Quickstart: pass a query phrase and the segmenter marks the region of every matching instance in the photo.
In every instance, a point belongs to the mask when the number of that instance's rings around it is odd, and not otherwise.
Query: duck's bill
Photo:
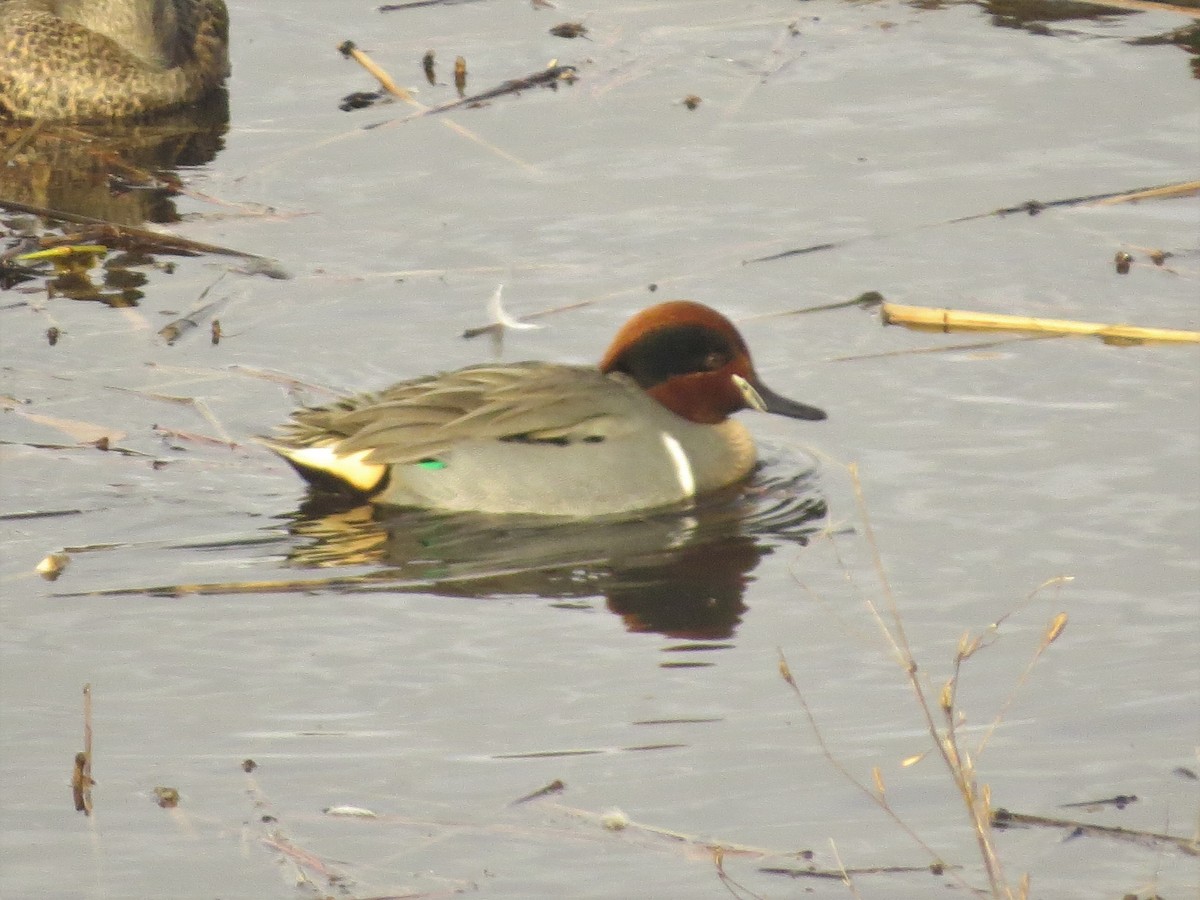
[[[750,408],[769,413],[807,420],[823,420],[828,417],[823,410],[784,397],[772,391],[759,381],[751,381],[734,373],[732,380]]]

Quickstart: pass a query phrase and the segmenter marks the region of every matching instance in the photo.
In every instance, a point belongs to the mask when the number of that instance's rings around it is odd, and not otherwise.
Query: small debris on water
[[[70,557],[67,553],[52,553],[43,558],[37,565],[36,570],[43,578],[49,581],[53,581],[57,579],[70,561]]]
[[[379,817],[375,812],[368,809],[351,806],[344,805],[340,806],[327,807],[323,811],[325,815],[340,817],[373,818]]]
[[[616,808],[614,808],[601,815],[600,822],[605,829],[612,831],[622,831],[630,825],[630,820],[624,812]]]
[[[533,800],[563,792],[566,786],[562,780],[556,779],[545,786],[514,801],[509,805],[519,805]]]
[[[581,23],[575,22],[564,22],[549,29],[549,33],[554,36],[569,39],[586,36],[588,32],[587,28]]]
[[[702,100],[699,96],[692,94],[683,98],[682,103],[690,110],[694,110],[701,104]]]
[[[96,782],[87,774],[88,756],[86,752],[75,753],[73,771],[71,781],[74,806],[76,811],[86,813],[89,809],[89,792]]]
[[[380,101],[384,96],[381,91],[376,91],[372,92],[355,92],[348,95],[339,103],[339,110],[346,112],[369,107]]]
[[[454,81],[457,92],[460,98],[465,97],[467,78],[467,70],[465,58],[459,55],[455,60],[454,73]]]
[[[158,786],[153,789],[154,800],[161,808],[168,809],[177,807],[180,801],[180,796],[178,790],[172,787]]]
[[[1059,804],[1059,808],[1081,808],[1090,811],[1097,811],[1106,806],[1112,806],[1119,810],[1123,810],[1127,806],[1138,801],[1137,795],[1125,795],[1121,794],[1110,798]]]

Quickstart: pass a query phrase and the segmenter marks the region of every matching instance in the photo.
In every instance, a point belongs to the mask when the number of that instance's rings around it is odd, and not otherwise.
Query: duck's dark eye
[[[702,362],[704,370],[709,371],[716,371],[728,364],[729,358],[727,354],[717,351],[712,351],[705,355]]]

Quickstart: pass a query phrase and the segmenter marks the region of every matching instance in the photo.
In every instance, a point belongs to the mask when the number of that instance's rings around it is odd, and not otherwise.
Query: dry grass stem
[[[731,877],[724,869],[723,863],[724,859],[724,850],[718,847],[714,847],[711,852],[713,863],[719,880],[728,893],[739,900],[746,897],[750,900],[765,900],[761,896],[753,892]]]
[[[878,794],[852,774],[840,760],[834,756],[828,745],[811,709],[791,674],[790,669],[782,650],[777,650],[779,657],[779,671],[795,696],[807,720],[811,730],[826,761],[846,780],[855,787],[885,813],[918,846],[936,863],[941,864],[940,856],[893,810],[883,794]],[[956,876],[963,888],[970,888],[966,883]]]
[[[847,870],[842,860],[835,841],[831,838],[829,841],[833,858],[841,875],[842,882],[850,892],[852,896],[861,900],[861,896],[853,880]]]
[[[345,55],[352,59],[365,69],[372,77],[376,79],[386,92],[403,101],[419,108],[424,108],[422,104],[418,103],[410,92],[398,86],[386,71],[378,65],[366,54],[359,49],[351,42],[347,41],[340,48]]]
[[[939,700],[946,724],[944,731],[938,727],[923,682],[918,676],[918,667],[906,635],[895,594],[890,585],[875,535],[857,466],[850,464],[847,468],[851,481],[874,569],[884,597],[890,621],[884,619],[874,602],[867,598],[865,602],[893,651],[900,660],[932,740],[952,776],[967,811],[993,896],[1011,898],[1013,894],[1006,882],[995,850],[986,800],[981,795],[970,758],[959,749],[955,726],[956,718],[954,708],[955,688],[962,659],[961,654],[956,657],[953,676],[942,688]],[[822,741],[823,750],[829,759],[829,754]]]
[[[1200,192],[1200,181],[1191,181],[1138,190],[1098,199],[1092,205],[1100,206],[1154,199],[1169,199],[1185,197]],[[1200,19],[1200,10],[1155,3],[1141,3],[1142,8],[1168,9],[1184,13]],[[1101,0],[1101,5],[1119,5],[1117,0]],[[1134,4],[1139,0],[1119,0],[1120,3]],[[1138,8],[1131,6],[1124,8]]]
[[[881,320],[888,325],[900,325],[919,330],[932,330],[947,333],[958,331],[1010,331],[1099,337],[1107,342],[1126,344],[1155,342],[1166,343],[1200,343],[1200,332],[1124,325],[1051,319],[940,308],[899,305],[885,302],[881,308]]]
[[[1067,614],[1059,613],[1051,621],[1042,640],[1015,683],[1012,690],[1003,702],[976,746],[975,755],[981,755],[991,737],[1013,703],[1018,693],[1023,687],[1032,671],[1046,650],[1062,633],[1067,623]]]
[[[1066,613],[1059,613],[1051,622],[1044,637],[1042,649],[1045,649],[1059,637],[1067,624],[1067,617]]]

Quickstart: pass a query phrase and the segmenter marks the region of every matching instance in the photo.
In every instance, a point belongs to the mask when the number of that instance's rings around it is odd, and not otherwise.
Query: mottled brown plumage
[[[0,117],[18,120],[95,121],[146,116],[193,103],[219,87],[228,73],[228,14],[223,0],[0,0]]]

